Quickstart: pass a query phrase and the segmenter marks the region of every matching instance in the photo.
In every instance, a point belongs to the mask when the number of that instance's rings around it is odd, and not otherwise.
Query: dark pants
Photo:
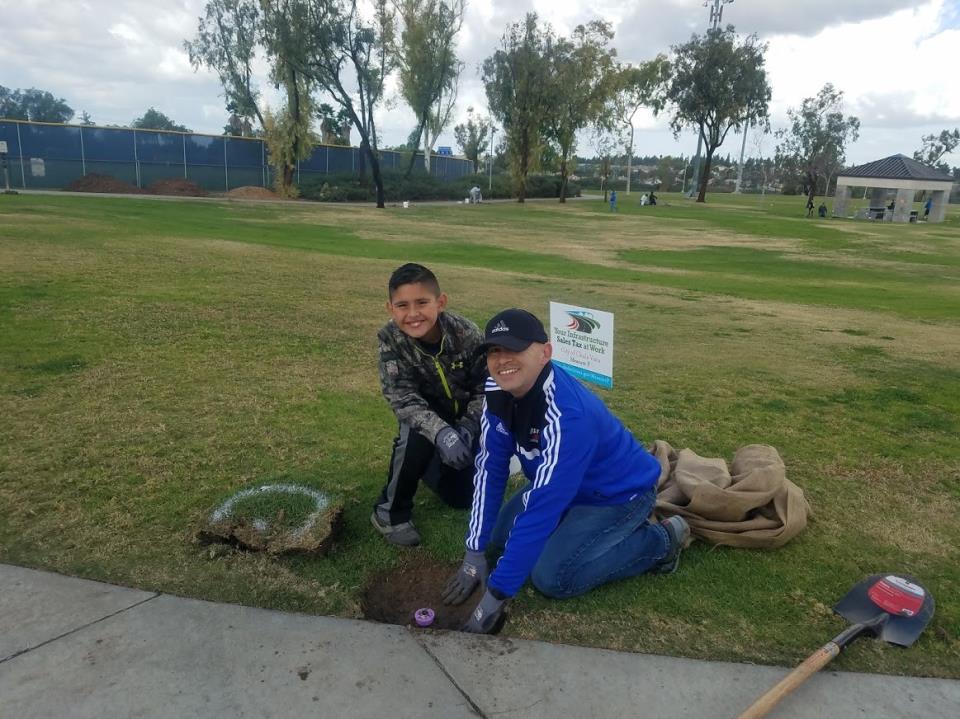
[[[410,520],[414,497],[421,479],[445,504],[458,509],[470,508],[472,502],[474,466],[459,470],[442,464],[434,445],[425,437],[405,424],[400,424],[398,435],[394,441],[392,455],[386,483],[375,506],[380,515],[388,514],[390,524],[399,524]]]

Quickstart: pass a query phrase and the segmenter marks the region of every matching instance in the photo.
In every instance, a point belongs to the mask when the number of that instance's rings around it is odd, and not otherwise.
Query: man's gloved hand
[[[447,426],[440,430],[436,436],[436,447],[441,459],[442,463],[457,469],[463,469],[469,466],[473,460],[473,454],[470,447],[465,443],[459,434],[453,427]]]
[[[469,620],[462,628],[462,632],[481,634],[491,633],[504,611],[507,599],[497,599],[488,588],[472,613]]]
[[[489,573],[487,561],[483,552],[467,550],[463,563],[454,576],[449,579],[442,596],[445,605],[458,605],[464,602],[471,594],[478,584],[485,584]]]

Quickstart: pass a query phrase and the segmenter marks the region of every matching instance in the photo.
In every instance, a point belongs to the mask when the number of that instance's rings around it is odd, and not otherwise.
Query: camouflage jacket
[[[432,356],[414,339],[402,332],[392,320],[378,332],[379,348],[379,371],[383,393],[400,422],[408,425],[435,443],[436,433],[445,427],[459,422],[477,437],[484,399],[485,363],[476,350],[483,340],[482,333],[472,321],[450,312],[442,312],[437,319],[442,331],[441,349],[436,357]]]

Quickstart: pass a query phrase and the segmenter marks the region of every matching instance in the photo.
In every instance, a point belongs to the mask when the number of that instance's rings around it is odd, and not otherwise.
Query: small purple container
[[[420,627],[427,627],[431,625],[435,618],[435,613],[433,609],[425,607],[415,611],[414,618],[415,623]]]

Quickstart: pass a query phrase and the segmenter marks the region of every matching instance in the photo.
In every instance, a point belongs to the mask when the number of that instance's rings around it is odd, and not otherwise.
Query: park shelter
[[[834,199],[834,216],[846,217],[852,187],[866,187],[869,191],[870,205],[865,217],[903,223],[917,220],[918,212],[912,211],[916,192],[925,191],[932,200],[928,222],[943,222],[952,187],[953,179],[950,175],[899,154],[845,170],[838,175]],[[893,211],[887,209],[887,196],[896,191]]]

